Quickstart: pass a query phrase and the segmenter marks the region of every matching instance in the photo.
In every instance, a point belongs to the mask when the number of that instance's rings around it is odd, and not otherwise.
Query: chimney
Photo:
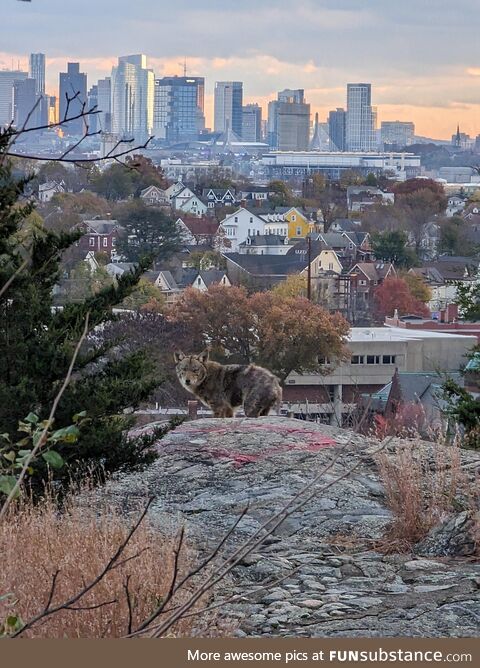
[[[451,322],[456,322],[458,319],[459,314],[458,309],[458,305],[456,304],[448,304],[447,308],[446,309],[446,322],[453,323]]]
[[[242,208],[246,208],[246,200],[244,199],[243,198],[240,202],[240,207]]]

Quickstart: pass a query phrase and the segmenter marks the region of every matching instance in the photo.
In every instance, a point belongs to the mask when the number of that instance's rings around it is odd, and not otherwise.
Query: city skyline
[[[128,53],[146,53],[157,77],[182,75],[185,56],[189,75],[206,77],[205,109],[207,126],[213,127],[213,94],[215,81],[235,80],[244,81],[244,104],[259,102],[266,117],[268,101],[274,99],[279,89],[302,87],[314,113],[325,120],[330,110],[344,106],[346,84],[353,81],[370,81],[374,90],[373,104],[378,107],[378,124],[386,120],[412,120],[419,134],[447,140],[459,123],[463,131],[475,136],[480,130],[477,121],[480,109],[480,69],[475,51],[476,22],[471,19],[478,11],[478,4],[472,0],[459,0],[454,6],[444,0],[435,3],[435,13],[430,2],[407,0],[400,6],[375,0],[370,0],[361,7],[352,0],[302,0],[293,6],[283,0],[265,0],[260,7],[250,0],[244,0],[234,8],[216,0],[198,0],[193,10],[189,1],[181,0],[164,12],[160,6],[154,14],[146,0],[138,0],[134,7],[120,0],[97,3],[87,0],[64,14],[63,0],[43,0],[37,9],[33,3],[8,3],[2,16],[6,25],[0,55],[0,68],[16,67],[19,59],[21,69],[28,69],[28,53],[39,51],[47,54],[47,92],[56,94],[59,72],[64,70],[67,61],[79,62],[89,77],[89,85],[108,75],[119,56]],[[236,25],[243,25],[241,39],[233,39]]]

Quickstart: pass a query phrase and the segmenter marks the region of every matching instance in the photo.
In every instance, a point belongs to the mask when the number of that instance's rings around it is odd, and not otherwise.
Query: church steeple
[[[459,123],[457,125],[457,131],[455,141],[455,146],[458,148],[462,147],[461,146],[461,136],[460,132]]]

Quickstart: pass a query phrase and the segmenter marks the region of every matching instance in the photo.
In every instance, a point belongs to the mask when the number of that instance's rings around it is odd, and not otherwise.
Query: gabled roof
[[[285,237],[280,235],[272,234],[268,234],[266,235],[253,235],[248,237],[248,242],[247,240],[239,244],[239,245],[243,247],[250,246],[285,246]]]
[[[177,219],[177,223],[180,221],[186,226],[192,235],[207,236],[212,236],[218,233],[220,226],[218,222],[210,218],[204,217],[197,217],[186,215],[182,215]]]
[[[303,242],[299,242],[289,249],[285,255],[264,255],[232,253],[224,254],[224,258],[233,262],[248,272],[253,275],[266,276],[286,276],[304,271],[308,265],[308,259],[307,244]],[[329,250],[320,242],[312,242],[311,259],[312,263],[322,250]]]
[[[150,185],[142,190],[140,193],[140,197],[145,197],[153,191],[157,191],[162,194],[165,195],[166,191],[160,188],[159,186],[155,185]]]
[[[93,233],[105,235],[110,234],[121,228],[121,227],[116,220],[85,220],[81,223],[88,227]]]

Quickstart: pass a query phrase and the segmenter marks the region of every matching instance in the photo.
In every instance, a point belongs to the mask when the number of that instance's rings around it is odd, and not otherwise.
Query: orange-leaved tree
[[[172,309],[170,316],[190,331],[192,351],[198,350],[200,346],[210,345],[214,358],[244,363],[254,362],[271,369],[283,382],[290,372],[320,371],[318,357],[340,358],[345,354],[344,342],[349,329],[349,323],[338,314],[331,314],[320,306],[300,297],[286,297],[273,292],[256,293],[249,296],[244,288],[213,285],[204,293],[194,289],[186,290],[181,299]]]
[[[376,310],[379,317],[392,316],[397,308],[399,316],[410,314],[420,315],[425,317],[429,317],[430,313],[425,303],[413,295],[408,283],[402,278],[392,277],[388,277],[381,285],[376,288],[374,296]]]

